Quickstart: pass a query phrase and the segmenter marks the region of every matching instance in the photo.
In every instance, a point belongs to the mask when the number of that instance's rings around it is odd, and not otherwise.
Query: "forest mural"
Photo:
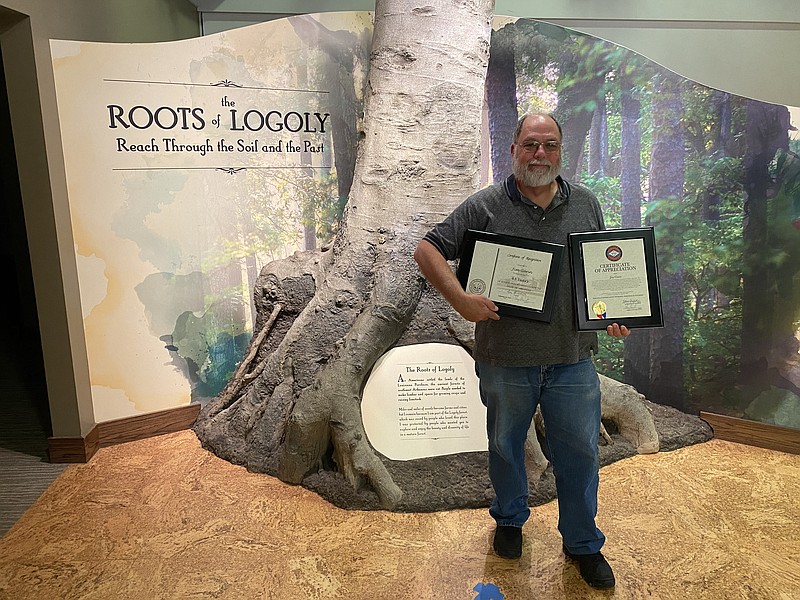
[[[154,45],[100,45],[62,42],[55,61],[73,219],[81,277],[81,290],[95,404],[116,404],[114,410],[95,410],[102,420],[167,408],[186,401],[204,402],[222,392],[241,363],[250,339],[261,327],[252,293],[263,266],[297,251],[328,246],[335,235],[353,183],[372,32],[369,13],[333,13],[292,17],[190,41],[189,61]],[[552,111],[564,126],[563,176],[594,190],[601,202],[608,227],[655,227],[666,327],[635,331],[623,344],[600,336],[599,372],[632,385],[649,399],[694,414],[703,410],[800,428],[800,143],[791,120],[800,118],[800,109],[740,97],[689,81],[636,53],[606,41],[536,20],[495,18],[485,92],[483,182],[499,181],[510,173],[510,141],[518,116],[529,111]],[[168,169],[172,154],[107,152],[116,134],[106,127],[90,135],[83,126],[108,110],[83,89],[112,90],[124,76],[132,80],[144,64],[155,81],[126,83],[127,94],[167,82],[157,93],[180,105],[207,107],[210,119],[223,96],[241,107],[283,105],[330,116],[312,142],[319,152],[210,154],[191,158],[193,169]],[[112,159],[121,163],[97,176],[94,163]],[[233,136],[208,123],[209,140]],[[196,141],[197,132],[172,131],[179,141]]]
[[[638,54],[613,43],[542,22],[522,19],[494,28],[486,86],[488,166],[486,180],[500,181],[511,172],[509,145],[518,115],[531,111],[552,111],[564,128],[563,176],[591,188],[601,200],[608,228],[653,226],[657,236],[665,328],[636,330],[622,345],[604,338],[597,362],[599,372],[634,386],[650,400],[692,413],[704,410],[800,428],[800,148],[788,107],[740,97],[687,80]],[[346,81],[361,44],[353,45],[353,33],[323,32],[328,41],[315,66],[356,98],[361,96],[360,77]],[[350,147],[345,146],[347,157],[330,176],[343,178],[337,197],[345,199],[353,161]],[[341,139],[351,139],[358,110],[338,118]],[[336,231],[333,222],[324,231]]]
[[[487,81],[488,116],[492,150],[492,176],[496,182],[510,173],[508,143],[517,115],[532,110],[552,111],[564,125],[564,176],[591,188],[601,200],[608,227],[655,227],[665,319],[664,329],[636,330],[621,346],[606,339],[597,361],[600,372],[634,386],[650,400],[694,413],[702,409],[800,428],[800,175],[799,142],[789,137],[794,130],[788,108],[728,94],[685,79],[631,51],[605,41],[540,22],[519,20],[494,31]]]
[[[740,97],[690,81],[634,52],[607,41],[542,22],[520,19],[494,29],[486,87],[490,160],[485,178],[499,182],[511,172],[509,145],[518,115],[531,111],[552,111],[564,128],[563,176],[594,190],[602,203],[608,228],[653,226],[656,231],[665,328],[635,331],[622,345],[600,336],[602,348],[596,360],[599,372],[632,385],[649,399],[691,413],[704,410],[800,428],[800,145],[787,107]],[[275,191],[264,197],[259,213],[274,214],[275,193],[282,207],[289,199],[298,197],[305,249],[311,249],[334,233],[350,187],[355,159],[355,136],[362,103],[369,32],[330,31],[311,17],[289,19],[303,40],[309,41],[309,65],[303,81],[324,85],[338,95],[330,100],[335,168],[325,173],[292,174],[271,184]],[[290,219],[273,219],[270,240],[301,235]]]

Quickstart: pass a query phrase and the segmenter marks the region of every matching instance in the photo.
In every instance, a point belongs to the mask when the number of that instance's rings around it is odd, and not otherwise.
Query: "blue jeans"
[[[489,512],[498,525],[521,527],[529,517],[527,473],[525,467],[524,444],[536,408],[540,405],[545,424],[546,450],[554,470],[559,508],[559,530],[566,548],[573,554],[597,553],[606,539],[595,523],[599,474],[598,441],[600,422],[600,393],[599,380],[591,359],[585,359],[573,364],[560,364],[529,367],[499,367],[486,363],[476,363],[482,401],[487,408],[487,425],[489,456],[489,475],[495,491],[495,497]]]

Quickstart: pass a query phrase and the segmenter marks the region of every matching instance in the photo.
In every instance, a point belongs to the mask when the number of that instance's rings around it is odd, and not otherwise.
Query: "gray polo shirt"
[[[570,184],[561,178],[557,179],[558,191],[550,205],[543,210],[519,194],[513,175],[502,183],[490,186],[470,196],[443,221],[435,226],[424,238],[435,246],[447,260],[460,259],[464,234],[469,229],[522,237],[542,241],[567,245],[569,233],[605,230],[602,214],[597,198],[586,188]],[[595,332],[577,332],[568,251],[564,251],[562,259],[559,280],[551,322],[547,323],[504,315],[499,321],[487,320],[476,324],[476,343],[474,357],[477,361],[512,367],[572,363],[591,356],[597,349],[597,336]]]

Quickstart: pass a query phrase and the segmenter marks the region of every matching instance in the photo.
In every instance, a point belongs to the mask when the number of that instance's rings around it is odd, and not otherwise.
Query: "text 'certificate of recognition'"
[[[457,273],[458,280],[468,293],[486,296],[496,303],[500,315],[508,315],[546,322],[550,321],[555,299],[560,267],[566,246],[524,238],[467,229],[463,239],[462,254]]]
[[[476,240],[472,260],[468,288],[471,292],[475,286],[483,288],[484,281],[488,290],[484,295],[496,302],[500,302],[542,311],[552,254],[523,248],[514,248]]]
[[[590,308],[589,319],[617,319],[631,317],[651,317],[647,271],[643,239],[630,239],[628,240],[616,240],[612,245],[605,241],[587,242],[583,244],[584,269],[587,303]]]

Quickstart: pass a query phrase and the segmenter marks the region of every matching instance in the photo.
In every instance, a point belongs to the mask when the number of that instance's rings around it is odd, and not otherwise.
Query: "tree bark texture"
[[[480,125],[492,9],[489,1],[461,2],[446,0],[425,3],[377,1],[364,124],[353,183],[340,232],[332,247],[269,264],[261,275],[256,302],[267,316],[279,302],[283,307],[254,362],[264,362],[259,375],[237,393],[225,392],[205,407],[195,427],[202,442],[220,456],[295,484],[325,465],[333,465],[355,488],[367,482],[387,508],[397,504],[402,493],[368,442],[361,422],[360,395],[365,378],[376,360],[402,336],[418,307],[424,283],[411,256],[420,237],[478,186]],[[266,326],[261,317],[256,328]]]
[[[640,228],[642,223],[641,150],[641,130],[640,126],[641,110],[641,102],[631,80],[620,73],[621,119],[621,175],[620,179],[621,191],[621,223],[623,228]]]
[[[593,114],[589,136],[588,174],[595,176],[603,176],[607,174],[608,151],[607,130],[606,101],[604,96],[598,97],[597,107]]]
[[[684,326],[683,277],[683,238],[673,233],[669,241],[671,248],[662,248],[662,254],[673,257],[670,265],[659,264],[659,275],[662,292],[662,306],[664,317],[664,328],[650,331],[651,350],[650,355],[650,393],[646,396],[657,402],[684,410],[683,337]],[[682,92],[680,79],[665,70],[660,76],[653,107],[654,131],[650,176],[650,202],[660,201],[672,204],[677,209],[683,201],[685,176],[684,139],[680,119],[682,112]],[[656,227],[656,238],[663,224]]]
[[[780,149],[788,150],[789,115],[785,107],[748,99],[746,106],[746,144],[743,162],[744,169],[745,213],[743,236],[746,257],[743,282],[741,372],[743,380],[763,389],[768,388],[770,381],[769,356],[775,337],[779,337],[775,322],[779,282],[770,251],[771,244],[768,212],[771,186],[770,164]],[[783,330],[791,332],[793,328],[789,326]]]
[[[641,129],[640,125],[641,113],[641,101],[633,78],[622,69],[619,75],[621,114],[621,224],[623,228],[637,228],[642,226],[642,194]],[[646,395],[650,392],[649,372],[650,366],[650,330],[634,330],[624,343],[624,380]]]

